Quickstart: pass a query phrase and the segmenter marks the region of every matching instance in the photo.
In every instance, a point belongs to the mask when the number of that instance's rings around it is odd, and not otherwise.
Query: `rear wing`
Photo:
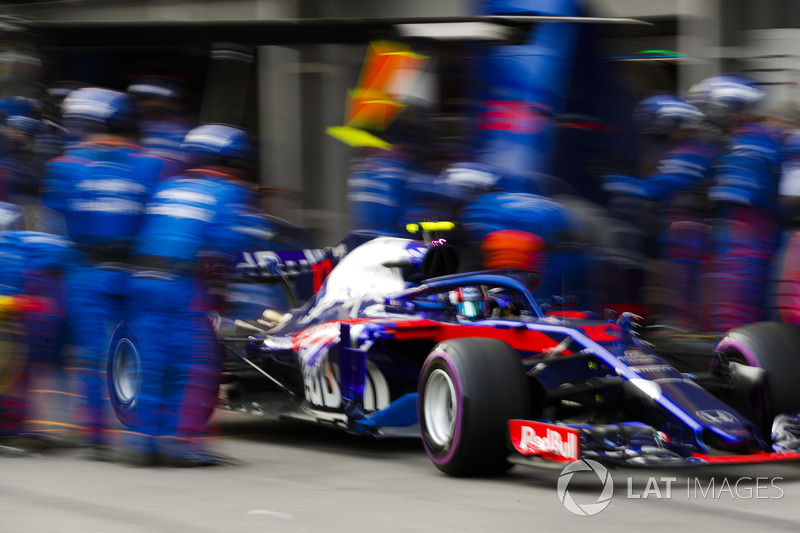
[[[237,281],[283,285],[286,291],[287,288],[296,301],[290,303],[294,307],[298,300],[306,300],[316,293],[332,270],[344,256],[357,247],[376,237],[370,234],[352,233],[333,247],[300,249],[294,250],[269,250],[239,253],[233,276]]]

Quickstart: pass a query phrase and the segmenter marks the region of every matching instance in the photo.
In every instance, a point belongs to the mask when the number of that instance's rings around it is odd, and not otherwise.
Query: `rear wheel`
[[[790,323],[762,322],[739,327],[729,331],[717,345],[716,350],[723,353],[730,361],[765,370],[764,380],[751,391],[738,393],[746,396],[738,399],[749,407],[753,414],[755,421],[767,437],[774,417],[783,413],[792,413],[800,409],[800,357],[797,352],[800,348],[800,325]]]
[[[107,383],[110,402],[116,417],[125,425],[130,427],[152,418],[152,413],[142,413],[141,400],[143,384],[143,375],[142,360],[139,350],[139,338],[123,320],[117,325],[109,345],[107,364]],[[170,408],[179,409],[194,413],[195,425],[201,425],[210,419],[218,402],[219,370],[215,365],[211,371],[212,375],[203,371],[209,367],[196,366],[200,371],[190,374],[191,382],[183,386],[195,392],[202,390],[205,394],[199,394],[191,398],[195,403],[184,405],[175,405]],[[214,335],[209,321],[209,335]]]
[[[507,344],[498,340],[481,338],[465,338],[446,341],[434,347],[423,365],[419,386],[418,414],[424,447],[436,467],[447,474],[459,476],[500,474],[510,468],[506,443],[507,421],[514,418],[525,418],[529,411],[528,383],[518,352]]]
[[[142,383],[141,370],[141,361],[137,347],[138,341],[124,322],[119,322],[113,334],[109,348],[107,374],[109,396],[112,407],[118,419],[128,427],[136,421],[136,411]]]

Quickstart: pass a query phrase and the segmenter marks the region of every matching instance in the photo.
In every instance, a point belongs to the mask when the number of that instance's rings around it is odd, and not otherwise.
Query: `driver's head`
[[[485,290],[479,286],[469,286],[452,290],[450,296],[451,302],[456,305],[458,318],[469,320],[477,320],[489,317],[491,312],[487,295]]]

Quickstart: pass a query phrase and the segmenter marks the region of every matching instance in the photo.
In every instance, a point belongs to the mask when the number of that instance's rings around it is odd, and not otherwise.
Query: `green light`
[[[645,54],[649,54],[670,56],[681,57],[687,57],[687,55],[685,54],[667,50],[645,50],[638,53]]]

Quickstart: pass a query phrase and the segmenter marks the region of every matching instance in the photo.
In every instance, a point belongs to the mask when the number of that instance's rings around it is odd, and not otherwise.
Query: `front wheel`
[[[506,443],[507,420],[517,418],[526,418],[530,410],[530,399],[527,379],[518,352],[502,341],[482,338],[463,338],[443,342],[434,347],[423,365],[419,385],[418,415],[423,444],[431,460],[440,471],[456,476],[500,474],[510,468]]]
[[[724,354],[731,361],[763,370],[765,374],[763,381],[743,398],[738,399],[748,406],[755,418],[754,422],[768,435],[774,417],[780,414],[789,414],[800,410],[800,357],[796,354],[800,346],[800,325],[791,323],[763,322],[742,326],[729,331],[717,345],[716,350]]]

